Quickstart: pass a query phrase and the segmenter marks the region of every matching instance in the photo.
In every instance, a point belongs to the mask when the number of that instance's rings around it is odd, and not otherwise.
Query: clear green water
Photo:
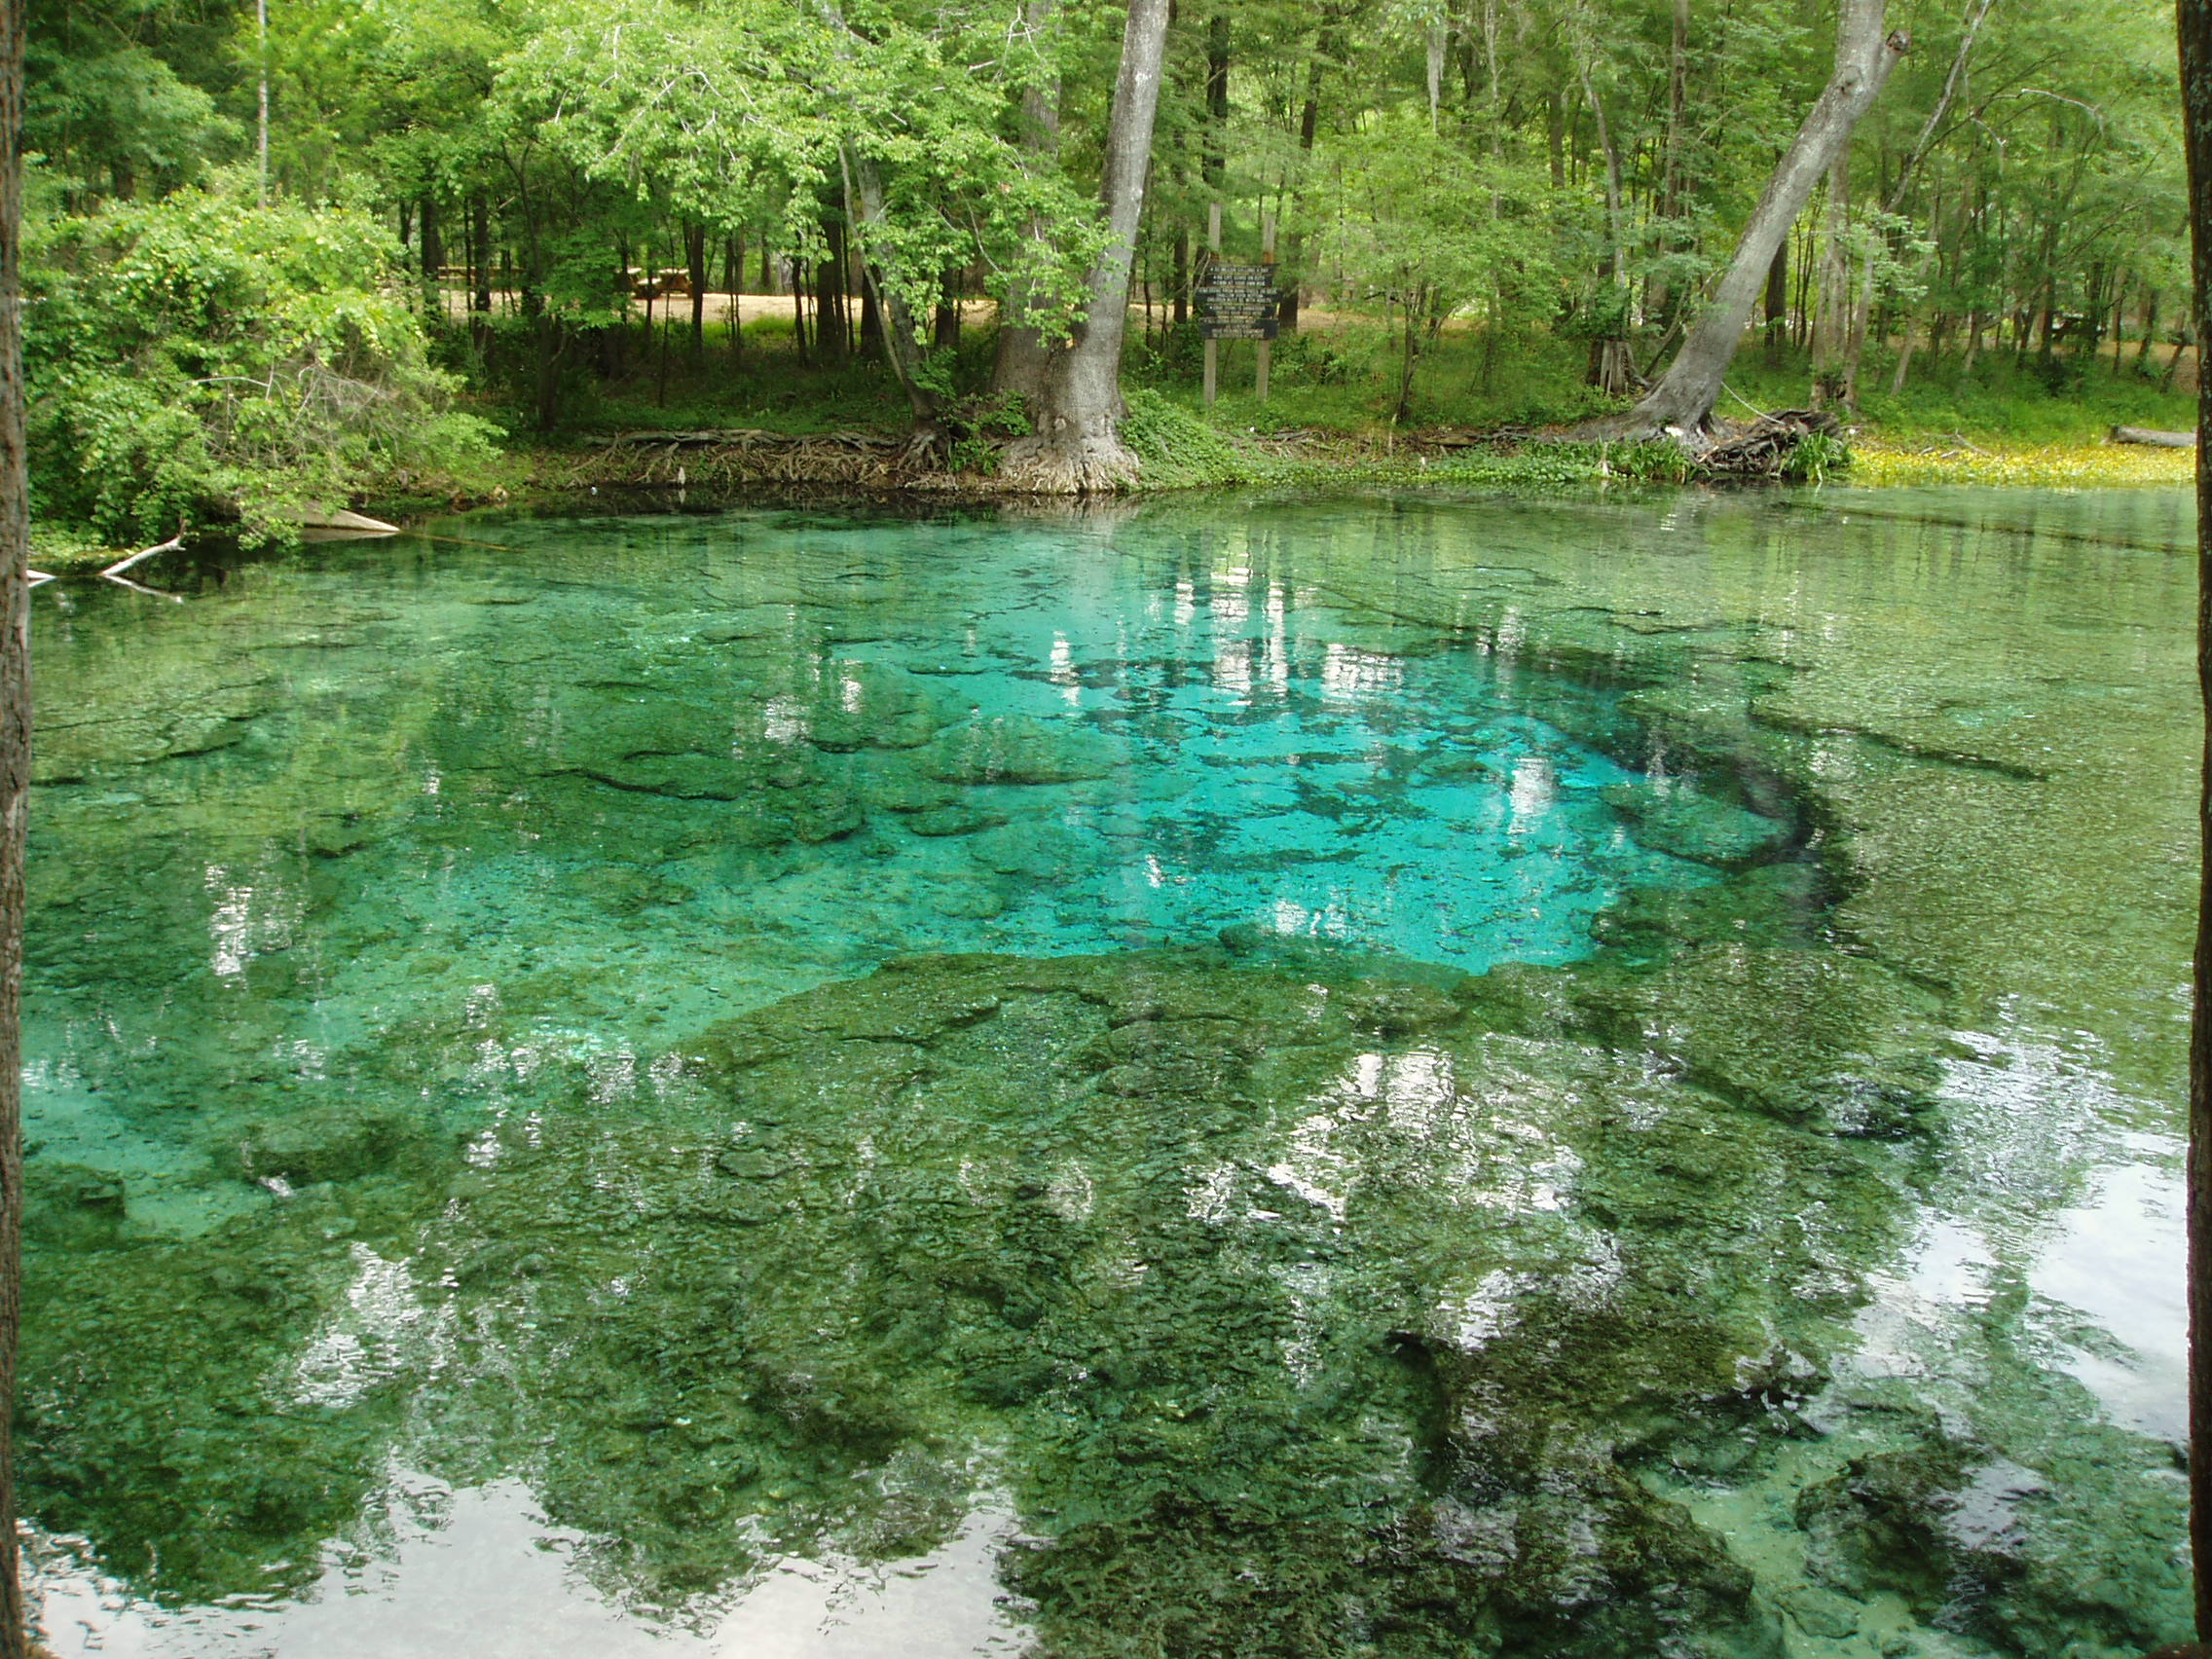
[[[174,600],[93,584],[44,589],[27,1034],[32,1194],[25,1482],[49,1643],[65,1655],[793,1653],[1824,1655],[2118,1654],[2183,1634],[2176,1113],[2191,866],[2188,503],[2167,495],[1829,494],[1546,502],[1429,495],[1165,503],[1069,517],[751,512],[676,518],[456,520],[422,537],[162,574]]]

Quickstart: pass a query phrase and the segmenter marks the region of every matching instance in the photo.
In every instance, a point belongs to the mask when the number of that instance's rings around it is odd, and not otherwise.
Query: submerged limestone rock
[[[1629,821],[1638,839],[1655,850],[1726,869],[1742,868],[1776,854],[1790,837],[1790,825],[1691,791],[1658,791],[1646,785],[1615,785],[1603,792],[1604,800]]]
[[[1051,1653],[1310,1654],[1384,1640],[1404,1653],[1777,1655],[1780,1625],[1725,1544],[1635,1473],[1677,1419],[1770,1385],[1752,1363],[1785,1328],[1810,1344],[1852,1305],[1853,1266],[1880,1256],[1904,1209],[1889,1161],[1644,1064],[1640,1038],[1609,1039],[1581,998],[1608,976],[1578,969],[1468,980],[1309,949],[1278,959],[1202,949],[1083,958],[913,957],[726,1023],[656,1063],[650,1115],[572,1098],[541,1119],[489,1124],[457,1179],[395,1155],[392,1125],[315,1113],[255,1132],[243,1171],[332,1183],[224,1238],[222,1260],[271,1261],[343,1204],[351,1270],[322,1248],[306,1260],[407,1286],[392,1331],[441,1330],[435,1368],[395,1333],[323,1422],[335,1448],[435,1400],[436,1439],[401,1434],[405,1457],[463,1484],[526,1466],[551,1520],[623,1541],[592,1569],[638,1604],[669,1607],[749,1569],[764,1524],[782,1548],[931,1547],[963,1513],[900,1497],[922,1474],[949,1493],[979,1476],[1012,1495],[1027,1537],[1002,1564]],[[328,1509],[193,1491],[257,1432],[259,1392],[300,1326],[234,1324],[218,1347],[179,1349],[140,1297],[148,1275],[191,1274],[219,1252],[202,1243],[82,1256],[69,1309],[40,1316],[50,1355],[97,1319],[117,1374],[154,1364],[214,1415],[186,1419],[213,1462],[170,1497],[173,1517],[232,1505],[235,1560],[302,1558],[298,1527]],[[81,1507],[113,1501],[48,1456],[34,1465],[47,1509],[160,1552],[176,1589],[208,1595],[254,1577],[166,1547],[163,1522]],[[91,1457],[122,1427],[94,1401],[45,1395],[40,1443]],[[415,1199],[367,1178],[418,1168]],[[1817,981],[1772,979],[1758,995],[1814,994]]]
[[[2161,1158],[2190,893],[2185,560],[1982,531],[1867,531],[1855,498],[1469,503],[1438,497],[1159,509],[1101,541],[978,554],[998,526],[769,517],[510,529],[529,557],[472,594],[366,554],[242,568],[223,595],[40,624],[56,762],[34,842],[32,1260],[23,1413],[30,1512],[135,1594],[184,1604],[304,1589],[325,1541],[377,1527],[388,1470],[524,1487],[627,1615],[706,1619],[784,1554],[886,1563],[930,1550],[974,1507],[1009,1517],[998,1571],[1054,1659],[1227,1653],[1848,1659],[1936,1650],[2119,1659],[2185,1628],[2179,1482],[2160,1430],[2122,1416],[2157,1366],[2034,1281],[2052,1217],[2091,1203],[2102,1168]],[[394,619],[303,625],[383,583]],[[2043,498],[2039,513],[2157,515]]]
[[[280,1181],[294,1187],[316,1183],[350,1180],[368,1174],[388,1171],[419,1149],[420,1134],[398,1119],[379,1113],[365,1113],[341,1107],[308,1107],[254,1125],[237,1150],[238,1168],[245,1178],[258,1182]]]
[[[1060,784],[1108,778],[1123,764],[1123,757],[1104,740],[1088,731],[1021,716],[1001,716],[972,722],[945,732],[916,758],[922,774],[945,783],[1032,785]]]

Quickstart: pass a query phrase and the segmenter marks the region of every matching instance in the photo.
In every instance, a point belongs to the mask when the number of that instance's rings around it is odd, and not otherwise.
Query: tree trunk
[[[1170,0],[1129,0],[1120,67],[1106,137],[1102,188],[1110,239],[1089,278],[1088,313],[1068,343],[1052,352],[1039,405],[1036,434],[1008,449],[1003,475],[1014,488],[1057,494],[1113,489],[1134,478],[1139,464],[1118,435],[1124,405],[1118,378],[1134,249],[1141,215],[1159,93]]]
[[[1042,393],[1049,355],[1048,344],[1041,330],[1026,319],[1030,286],[1017,277],[1009,282],[1002,301],[991,389],[1002,395],[1033,399]],[[1059,119],[1057,100],[1041,83],[1023,87],[1020,113],[1020,141],[1026,166],[1036,172],[1047,172],[1058,164]],[[1023,11],[1023,24],[1033,40],[1041,40],[1054,29],[1058,0],[1028,0]],[[1030,238],[1042,247],[1051,229],[1039,219],[1029,226]]]
[[[814,316],[814,347],[817,359],[825,364],[841,363],[847,355],[848,339],[841,309],[844,259],[842,228],[826,227],[830,232],[830,257],[819,263],[816,273],[816,301]]]
[[[1605,333],[1593,340],[1588,370],[1588,382],[1608,396],[1626,395],[1636,385],[1634,361],[1627,338],[1630,324],[1628,285],[1625,259],[1626,233],[1621,159],[1585,58],[1576,63],[1581,86],[1593,117],[1596,133],[1605,167],[1605,195],[1609,246],[1606,259],[1614,308]]]
[[[1905,386],[1910,363],[1914,354],[1917,337],[1912,319],[1908,316],[1889,389],[1893,398],[1900,393]]]
[[[932,350],[943,351],[958,351],[962,329],[961,287],[962,273],[957,270],[946,270],[940,278],[940,296],[935,309],[932,336]]]
[[[2200,773],[2198,809],[2200,859],[2197,930],[2194,959],[2191,1044],[2188,1176],[2191,1529],[2194,1577],[2195,1629],[2200,1641],[2212,1641],[2212,724],[2208,724]],[[2212,314],[2212,0],[2177,0],[2178,22],[2193,239],[2194,334],[2203,340]],[[2199,698],[2212,719],[2212,470],[2204,460],[2212,442],[2212,375],[2199,374],[2197,669]]]
[[[1881,203],[1884,214],[1898,214],[1910,197],[1919,166],[1942,134],[1942,127],[1965,77],[1978,31],[1994,0],[1980,0],[1968,21],[1937,100],[1929,113]],[[1860,291],[1852,312],[1841,373],[1842,399],[1855,414],[1859,407],[1859,381],[1870,313],[1874,303],[1875,250],[1870,241],[1865,257]],[[1911,353],[1912,317],[1908,316],[1892,387],[1893,395],[1901,389]]]
[[[1671,429],[1686,435],[1702,431],[1710,417],[1776,251],[1823,173],[1827,169],[1911,43],[1904,32],[1884,35],[1885,0],[1845,0],[1845,23],[1839,34],[1836,69],[1767,185],[1714,298],[1659,385],[1629,413],[1589,424],[1588,435],[1647,435]]]
[[[744,320],[742,313],[742,291],[744,286],[745,238],[741,235],[727,239],[726,246],[729,307],[728,317],[732,367],[741,367],[744,359]]]
[[[859,273],[860,308],[859,342],[864,356],[869,348],[883,349],[885,341],[877,285],[864,265]]]
[[[471,309],[476,313],[488,316],[492,309],[490,211],[487,199],[479,193],[472,201],[470,206],[470,238],[474,270]]]
[[[1303,230],[1294,230],[1288,238],[1287,281],[1283,284],[1278,313],[1280,333],[1294,333],[1298,330],[1304,276],[1304,256],[1305,239]],[[1309,163],[1316,142],[1322,69],[1322,51],[1327,38],[1325,30],[1308,63],[1306,95],[1301,113],[1300,145],[1302,162]]]
[[[691,350],[694,363],[704,360],[704,326],[708,280],[705,225],[697,223],[686,223],[683,228],[691,304]]]
[[[21,359],[20,240],[22,217],[21,133],[24,106],[25,0],[6,0],[0,15],[0,1659],[24,1659],[28,1641],[19,1567],[14,1480],[13,1422],[19,1319],[22,1184],[20,1134],[20,994],[24,897],[23,872],[31,736],[27,568],[28,531],[24,397]]]
[[[419,240],[420,268],[423,276],[425,300],[431,309],[433,325],[442,325],[446,320],[443,304],[442,273],[445,257],[435,196],[424,196],[419,210],[420,235]]]
[[[858,197],[848,211],[854,222],[869,311],[879,317],[879,335],[889,361],[908,398],[914,430],[909,446],[910,459],[937,450],[946,442],[935,394],[922,385],[917,373],[921,350],[911,313],[898,289],[882,284],[879,264],[868,256],[867,239],[884,218],[885,203],[880,175],[872,160],[865,156],[848,157],[841,153],[848,198]]]
[[[1859,412],[1859,375],[1873,308],[1873,290],[1876,273],[1876,254],[1870,231],[1869,242],[1863,257],[1858,293],[1848,312],[1848,323],[1839,378],[1841,403],[1855,415]]]
[[[2110,335],[2114,345],[2114,377],[2119,378],[2124,371],[2124,313],[2128,287],[2132,273],[2123,273],[2115,279]]]
[[[1660,185],[1655,208],[1662,251],[1671,253],[1677,244],[1675,222],[1680,214],[1681,173],[1681,137],[1686,102],[1686,52],[1691,15],[1690,0],[1674,0],[1670,49],[1669,98]],[[1664,276],[1653,278],[1646,289],[1646,312],[1666,326],[1673,325],[1679,299]]]
[[[1404,323],[1398,394],[1392,420],[1393,425],[1402,425],[1411,419],[1411,405],[1419,351],[1419,337],[1417,300],[1413,294],[1407,294],[1404,305]]]
[[[1171,323],[1177,330],[1186,325],[1189,317],[1191,249],[1189,228],[1178,224],[1175,234],[1171,274],[1172,289]]]
[[[1201,176],[1217,195],[1225,188],[1231,39],[1231,15],[1227,0],[1217,0],[1208,23],[1206,68],[1204,87],[1207,117],[1201,160]]]
[[[1766,357],[1770,366],[1778,366],[1782,360],[1788,308],[1788,240],[1786,234],[1777,243],[1767,274],[1764,294]]]
[[[1812,403],[1818,409],[1841,397],[1843,389],[1841,365],[1845,348],[1851,288],[1848,250],[1850,193],[1850,145],[1847,138],[1831,164],[1820,251],[1820,283],[1812,342]]]

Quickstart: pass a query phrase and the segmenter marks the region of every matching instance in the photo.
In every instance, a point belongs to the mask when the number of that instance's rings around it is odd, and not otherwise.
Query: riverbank
[[[1213,487],[1331,487],[1427,483],[1541,490],[1627,483],[1678,484],[1701,481],[1698,466],[1675,444],[1585,444],[1524,428],[1477,431],[1448,426],[1356,432],[1302,428],[1228,430],[1151,394],[1137,393],[1126,432],[1145,468],[1136,493]],[[627,432],[592,445],[529,452],[516,498],[552,499],[626,491],[714,491],[818,487],[975,499],[1004,496],[988,467],[957,470],[908,464],[901,437],[880,431],[783,434],[755,429]],[[1785,470],[1781,481],[1886,487],[1950,483],[2064,488],[2180,487],[2194,479],[2194,452],[2095,442],[1989,445],[1953,434],[1902,440],[1858,434]]]
[[[1310,427],[1234,428],[1150,390],[1133,391],[1126,435],[1144,466],[1135,493],[1210,488],[1434,485],[1537,491],[1708,482],[1742,488],[1741,480],[1707,480],[1681,449],[1670,443],[1584,444],[1522,426],[1480,430],[1449,425],[1344,430]],[[754,425],[636,429],[513,448],[497,482],[477,479],[473,492],[369,495],[358,504],[374,515],[403,524],[467,506],[514,503],[548,507],[610,497],[693,500],[775,491],[876,494],[951,501],[1003,499],[987,446],[967,446],[956,468],[911,459],[903,433],[872,427],[793,433]],[[1958,432],[1896,436],[1854,430],[1841,445],[1806,455],[1779,481],[1881,488],[1941,484],[2080,489],[2187,486],[2194,479],[2194,452],[2098,441],[2028,442],[1979,441]],[[33,566],[56,576],[96,570],[129,552],[42,525],[33,529]]]

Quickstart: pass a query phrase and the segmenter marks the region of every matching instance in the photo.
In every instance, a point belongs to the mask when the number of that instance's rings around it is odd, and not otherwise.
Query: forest
[[[2169,18],[2149,3],[2091,8],[2042,0],[1174,0],[1161,16],[1149,131],[1127,133],[1126,230],[1110,213],[1116,87],[1145,16],[1059,0],[987,2],[278,0],[272,6],[40,0],[28,19],[26,317],[37,517],[47,537],[129,545],[225,516],[267,528],[302,499],[479,498],[526,476],[507,456],[640,429],[917,433],[907,459],[986,476],[1036,447],[1047,347],[1102,325],[1091,277],[1127,261],[1116,404],[1158,483],[1234,467],[1227,434],[1380,435],[1568,426],[1631,407],[1697,332],[1758,203],[1858,30],[1882,43],[1880,74],[1747,282],[1751,331],[1720,394],[1720,415],[1800,406],[1966,444],[2085,439],[2114,422],[2175,427],[2192,389],[2183,175]],[[1212,261],[1259,262],[1271,227],[1281,300],[1267,405],[1253,396],[1254,344],[1223,342],[1220,404],[1201,405],[1196,294]]]

